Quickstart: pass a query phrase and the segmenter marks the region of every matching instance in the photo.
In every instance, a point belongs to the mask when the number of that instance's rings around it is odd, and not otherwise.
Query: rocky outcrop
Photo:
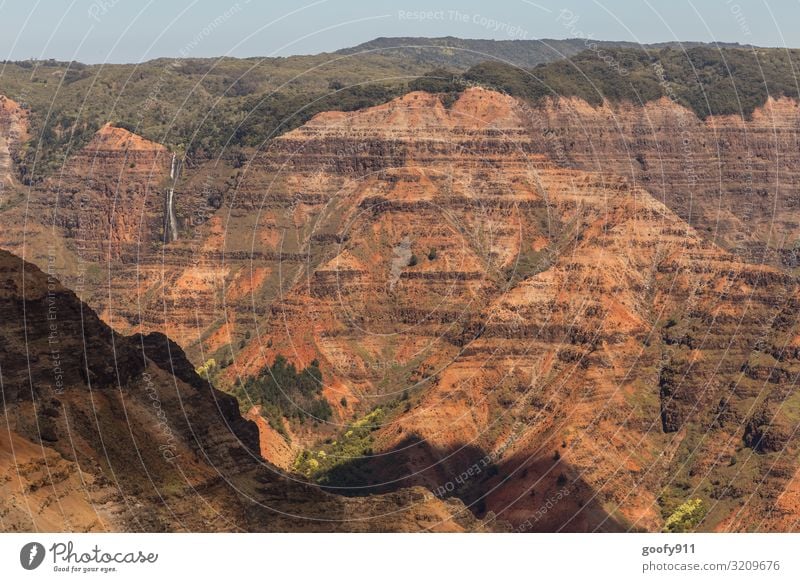
[[[592,106],[568,98],[532,107],[495,92],[472,87],[454,100],[418,92],[364,111],[325,113],[275,140],[241,168],[189,168],[176,188],[176,220],[185,233],[125,264],[126,240],[106,257],[99,286],[80,285],[106,322],[129,331],[164,331],[199,364],[212,355],[221,365],[220,382],[234,384],[239,376],[255,374],[280,353],[300,366],[319,359],[325,380],[324,392],[336,412],[330,422],[293,428],[292,447],[319,445],[338,439],[341,425],[376,407],[387,410],[387,421],[374,432],[373,454],[352,463],[368,492],[420,485],[465,501],[478,516],[498,516],[525,530],[659,530],[668,514],[690,495],[703,497],[711,508],[703,529],[781,529],[796,506],[781,495],[796,489],[798,339],[798,296],[789,249],[795,227],[791,170],[797,109],[792,101],[771,101],[746,121],[730,117],[701,119],[667,99],[644,105]],[[202,393],[188,362],[175,368],[164,355],[178,349],[161,336],[144,336],[146,366]],[[261,443],[251,430],[237,429],[248,446],[288,467],[288,452],[262,424]],[[163,188],[153,205],[133,195],[130,207],[144,204],[142,230],[163,241]],[[107,215],[87,213],[102,232]]]
[[[67,161],[62,171],[47,181],[47,195],[40,199],[40,204],[48,210],[54,226],[60,228],[82,258],[88,262],[132,261],[153,243],[163,239],[165,199],[169,178],[171,155],[165,147],[142,138],[124,129],[106,123],[95,135],[89,143]]]
[[[528,124],[534,136],[534,151],[547,154],[559,164],[623,177],[646,189],[699,231],[702,236],[724,247],[749,262],[766,263],[789,269],[797,267],[796,232],[800,216],[795,194],[798,183],[794,170],[798,162],[797,127],[800,122],[800,108],[794,100],[769,98],[747,121],[738,116],[713,116],[701,120],[690,110],[665,97],[641,106],[626,103],[593,107],[578,99],[563,98],[529,109]]]
[[[14,159],[27,136],[28,126],[28,113],[14,101],[0,94],[0,208],[6,202],[7,190],[17,183],[17,173],[14,167]]]
[[[275,429],[263,415],[260,406],[255,406],[244,415],[246,419],[255,423],[258,433],[260,455],[283,470],[290,470],[299,451],[288,442],[288,434],[285,436]],[[287,434],[288,421],[284,421],[283,432]]]
[[[376,461],[354,461],[375,492],[414,483],[460,496],[479,514],[490,511],[520,526],[540,515],[540,506],[567,487],[570,497],[530,528],[574,530],[659,529],[687,488],[712,496],[760,490],[764,497],[749,500],[746,512],[765,517],[790,474],[771,470],[768,459],[747,454],[757,441],[783,454],[797,446],[793,440],[757,439],[755,433],[776,434],[776,428],[747,430],[731,419],[749,417],[756,394],[778,402],[795,397],[788,379],[798,371],[796,360],[783,358],[779,375],[767,360],[768,378],[740,372],[759,369],[756,361],[795,329],[790,313],[798,298],[794,278],[775,268],[751,264],[717,246],[669,207],[675,200],[655,196],[640,177],[614,173],[621,163],[612,155],[598,172],[586,171],[575,146],[566,160],[536,130],[536,123],[555,123],[548,110],[533,111],[503,95],[471,88],[448,109],[434,95],[414,94],[363,112],[324,114],[276,141],[238,190],[246,207],[298,212],[287,193],[302,184],[313,227],[336,233],[336,244],[311,251],[305,270],[291,279],[293,286],[273,307],[261,336],[244,349],[232,370],[249,373],[279,352],[303,362],[319,357],[327,374],[364,402],[390,404],[405,389],[417,395],[377,432]],[[728,524],[729,504],[715,504],[709,523]],[[765,481],[739,479],[739,462]],[[494,470],[474,471],[488,458]],[[607,140],[606,129],[588,129]]]
[[[10,254],[0,251],[0,360],[4,429],[0,438],[0,465],[3,475],[15,475],[1,480],[0,528],[6,531],[170,531],[415,530],[419,529],[456,530],[484,528],[465,509],[421,498],[412,491],[357,501],[344,500],[285,478],[259,458],[256,426],[240,417],[236,401],[193,374],[180,349],[160,335],[122,337],[109,329],[94,313],[55,279]],[[347,516],[358,514],[360,519],[353,523]],[[386,517],[396,511],[400,519]]]
[[[774,405],[770,406],[763,406],[754,412],[747,421],[744,428],[744,441],[747,446],[760,453],[780,452],[785,449],[792,435],[794,428],[781,412],[780,407]]]
[[[93,312],[54,278],[4,252],[0,252],[0,308],[4,322],[1,333],[4,416],[7,420],[6,434],[24,450],[40,449],[40,459],[51,457],[63,468],[63,477],[47,476],[48,460],[42,468],[42,482],[35,487],[49,490],[54,500],[71,507],[98,504],[102,517],[82,513],[75,523],[54,521],[47,511],[29,514],[26,521],[5,524],[5,528],[31,529],[45,524],[54,529],[69,529],[82,522],[89,529],[216,528],[201,515],[188,516],[185,524],[169,519],[172,504],[180,505],[179,492],[211,486],[223,471],[230,476],[253,470],[253,458],[226,418],[225,404],[237,405],[232,398],[198,382],[186,383],[151,361],[135,339],[121,336],[110,330]],[[142,521],[134,510],[137,505],[151,508]],[[80,486],[85,473],[94,486]],[[180,367],[182,354],[174,353],[173,359]],[[32,487],[24,482],[19,487]]]

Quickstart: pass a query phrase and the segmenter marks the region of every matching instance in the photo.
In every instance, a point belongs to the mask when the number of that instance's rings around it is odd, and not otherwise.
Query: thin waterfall
[[[171,183],[167,193],[166,206],[165,235],[165,242],[171,242],[178,240],[178,232],[177,221],[174,209],[174,193],[175,185],[179,172],[179,164],[176,158],[176,154],[173,153],[170,172],[170,177]]]

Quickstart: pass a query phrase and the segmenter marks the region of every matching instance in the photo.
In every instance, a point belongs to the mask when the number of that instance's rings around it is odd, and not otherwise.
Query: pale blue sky
[[[771,46],[800,47],[800,0],[490,0],[293,0],[0,0],[0,59],[53,58],[88,62],[136,62],[164,56],[204,57],[226,55],[243,57],[317,53],[352,46],[379,36],[456,36],[466,38],[514,39],[586,37],[647,43],[674,40],[726,41]]]

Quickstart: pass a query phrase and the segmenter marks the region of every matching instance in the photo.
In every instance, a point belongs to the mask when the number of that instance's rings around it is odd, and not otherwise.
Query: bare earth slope
[[[333,376],[331,402],[343,394],[372,408],[411,388],[413,404],[391,414],[374,439],[374,456],[353,460],[346,482],[351,491],[359,479],[382,489],[420,482],[435,491],[489,456],[495,466],[454,489],[480,513],[490,510],[519,525],[537,515],[544,503],[566,487],[568,497],[532,527],[546,530],[661,529],[665,517],[689,497],[702,497],[710,510],[703,528],[779,528],[792,519],[783,495],[796,473],[797,396],[792,380],[797,369],[793,312],[798,297],[794,278],[774,268],[747,264],[706,240],[648,192],[613,174],[558,167],[531,133],[529,111],[508,97],[472,88],[447,109],[435,96],[414,92],[392,103],[352,114],[326,113],[279,139],[259,162],[271,169],[263,182],[245,180],[239,194],[262,193],[271,213],[285,191],[315,194],[311,225],[334,241],[275,307],[262,335],[239,360],[250,371],[279,351],[303,363],[318,357]]]
[[[257,426],[239,416],[237,403],[196,375],[178,346],[158,334],[124,337],[113,332],[85,305],[55,279],[6,252],[0,251],[0,362],[4,426],[0,440],[1,491],[0,528],[5,531],[163,531],[425,530],[456,531],[481,527],[461,505],[426,499],[419,491],[410,490],[387,496],[354,500],[340,499],[285,477],[259,459]]]
[[[213,355],[221,365],[215,378],[222,387],[259,372],[280,353],[301,367],[319,359],[333,416],[329,423],[294,425],[292,444],[265,424],[259,450],[274,462],[288,468],[292,450],[310,449],[317,465],[297,465],[307,476],[354,494],[420,485],[465,500],[479,516],[494,514],[528,530],[658,530],[681,502],[700,497],[707,511],[701,530],[791,530],[798,526],[797,427],[800,411],[795,381],[798,370],[797,290],[788,243],[799,220],[793,200],[796,103],[772,100],[749,121],[711,117],[704,121],[666,99],[648,104],[592,107],[575,100],[558,100],[533,108],[495,92],[474,87],[453,100],[417,91],[378,107],[351,113],[327,112],[273,141],[240,168],[212,167],[186,169],[176,190],[179,239],[161,245],[171,156],[159,146],[106,127],[91,147],[67,162],[62,178],[31,192],[31,207],[49,209],[55,192],[65,204],[45,226],[56,227],[56,264],[110,324],[125,331],[165,331],[200,364]],[[322,462],[341,452],[353,420],[380,409],[380,421],[357,454]],[[8,230],[3,246],[22,249],[21,230]],[[83,180],[97,156],[104,160],[96,183]],[[110,201],[122,201],[123,217],[107,212]],[[88,225],[88,236],[77,237],[74,221]],[[34,259],[46,266],[46,251]]]

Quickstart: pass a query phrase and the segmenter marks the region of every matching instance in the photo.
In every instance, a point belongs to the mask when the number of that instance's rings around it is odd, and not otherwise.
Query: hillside
[[[440,530],[449,531],[481,528],[462,507],[424,499],[419,490],[353,502],[336,498],[286,478],[259,458],[257,425],[243,419],[233,398],[216,390],[196,374],[179,347],[160,334],[124,337],[113,332],[57,280],[4,251],[0,251],[0,310],[4,323],[0,331],[0,369],[5,425],[0,441],[0,465],[4,477],[0,482],[0,531],[187,531]]]
[[[430,68],[441,67],[456,69],[465,69],[487,61],[496,61],[526,69],[539,65],[572,57],[591,47],[601,50],[624,48],[635,49],[690,48],[709,45],[695,42],[663,43],[644,45],[630,42],[597,40],[584,38],[556,39],[525,39],[503,40],[466,39],[451,37],[430,38],[418,37],[382,37],[336,52],[346,55],[365,53],[375,53],[390,57],[398,57]],[[738,48],[739,44],[719,43],[718,48]]]
[[[796,336],[795,323],[786,319],[798,298],[794,278],[776,269],[743,262],[709,242],[645,190],[611,174],[562,167],[540,149],[542,141],[530,129],[526,108],[508,95],[471,88],[447,106],[435,95],[414,92],[390,103],[351,114],[327,113],[278,139],[268,153],[253,162],[270,181],[269,212],[279,216],[293,207],[279,195],[297,184],[313,184],[316,197],[303,202],[314,231],[336,235],[310,241],[309,260],[275,304],[255,340],[235,358],[235,372],[254,374],[280,352],[302,364],[319,359],[331,403],[346,400],[345,417],[356,407],[356,418],[321,439],[298,458],[295,468],[330,488],[356,494],[414,484],[460,496],[480,515],[490,511],[519,526],[534,518],[540,504],[567,488],[570,496],[533,529],[578,531],[662,528],[666,518],[692,496],[699,496],[710,510],[704,528],[741,528],[753,520],[763,529],[780,528],[784,514],[770,509],[797,471],[793,458],[796,394],[790,382],[799,362],[782,347]],[[264,191],[256,170],[239,188],[240,201]],[[452,490],[447,484],[488,458],[490,467]],[[358,152],[346,161],[336,154],[341,151]],[[265,214],[262,237],[271,230]]]
[[[382,103],[412,89],[408,83],[432,70],[445,69],[456,74],[485,62],[497,62],[526,69],[560,60],[555,74],[573,76],[563,58],[577,58],[583,67],[603,74],[605,59],[616,58],[615,51],[628,50],[634,60],[667,55],[684,73],[675,82],[696,93],[698,83],[683,57],[685,49],[704,51],[717,70],[732,47],[724,44],[713,47],[696,43],[634,46],[629,43],[587,42],[583,39],[492,41],[481,40],[384,38],[330,54],[270,58],[160,59],[131,65],[88,65],[50,60],[5,62],[0,77],[0,94],[19,103],[30,114],[31,142],[16,154],[18,171],[23,181],[37,183],[59,168],[66,157],[83,147],[102,126],[111,122],[149,139],[189,153],[189,159],[223,158],[235,161],[241,154],[240,148],[259,147],[280,133],[301,125],[316,113],[330,109],[351,110]],[[616,94],[612,81],[601,88],[611,96]],[[761,55],[783,54],[776,49],[759,49]]]
[[[665,97],[689,108],[701,119],[714,115],[740,115],[748,119],[757,107],[765,105],[768,97],[790,97],[797,100],[798,88],[794,74],[800,59],[800,51],[793,49],[739,49],[702,46],[682,49],[666,48],[655,50],[609,48],[601,54],[585,51],[569,59],[540,65],[526,71],[503,63],[487,61],[468,70],[464,76],[465,81],[484,84],[533,102],[556,97],[577,97],[593,105],[599,105],[605,102],[643,104]]]
[[[313,497],[333,512],[373,507],[374,493],[393,495],[375,503],[404,504],[427,494],[426,513],[472,515],[527,531],[659,531],[689,507],[702,508],[701,530],[780,531],[796,528],[798,516],[798,413],[797,240],[798,93],[792,80],[797,51],[696,47],[684,51],[668,47],[647,50],[607,47],[613,67],[592,50],[526,70],[495,62],[416,73],[392,85],[368,83],[348,91],[318,79],[320,94],[297,87],[271,102],[256,93],[232,102],[215,135],[238,136],[220,159],[123,121],[97,126],[52,170],[25,185],[25,149],[34,145],[35,113],[6,98],[0,116],[0,164],[12,176],[2,205],[0,246],[54,272],[118,333],[167,334],[187,354],[180,364],[193,384],[202,376],[229,396],[230,414],[254,420],[246,448],[289,474],[346,497]],[[145,363],[164,362],[163,350],[149,351]],[[388,48],[396,39],[378,39],[367,50]],[[544,515],[540,508],[558,497],[559,504]],[[456,528],[484,527],[458,519]],[[253,115],[239,122],[245,103]],[[394,57],[415,69],[408,55]]]

